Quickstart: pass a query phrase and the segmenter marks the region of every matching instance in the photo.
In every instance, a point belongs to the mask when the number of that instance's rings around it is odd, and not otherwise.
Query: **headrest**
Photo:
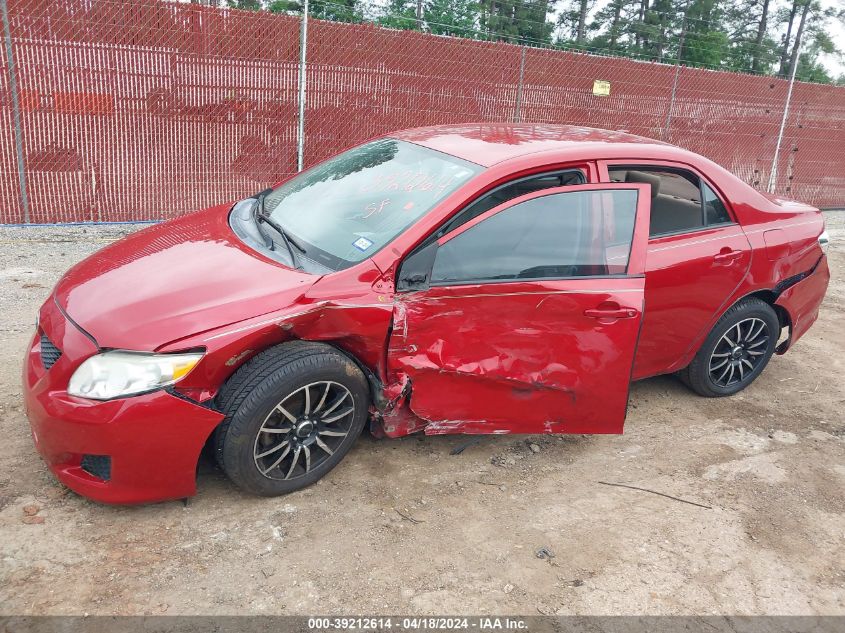
[[[628,171],[626,176],[625,181],[631,183],[643,183],[651,185],[651,198],[654,199],[658,195],[660,187],[660,179],[658,176],[644,172],[638,171]]]

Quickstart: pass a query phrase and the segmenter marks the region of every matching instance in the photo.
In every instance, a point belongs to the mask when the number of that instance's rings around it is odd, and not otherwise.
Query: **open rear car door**
[[[389,343],[388,365],[393,377],[410,382],[409,408],[425,425],[425,433],[622,433],[632,367],[643,313],[645,257],[648,237],[650,194],[646,185],[631,183],[605,183],[552,188],[513,199],[472,219],[436,239],[428,239],[404,260],[397,276],[393,329]]]

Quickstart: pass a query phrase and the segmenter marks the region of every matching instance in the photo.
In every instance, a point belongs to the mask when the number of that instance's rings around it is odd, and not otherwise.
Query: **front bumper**
[[[37,450],[60,481],[79,494],[104,503],[132,504],[188,497],[196,493],[196,465],[204,443],[222,418],[222,414],[164,391],[101,402],[70,396],[65,390],[71,375],[81,362],[98,351],[96,344],[69,321],[50,298],[41,309],[39,330],[33,338],[25,359],[23,371],[24,404]],[[110,457],[110,472],[96,476],[82,467],[85,455]],[[49,370],[42,363],[41,340],[42,332],[62,353]]]

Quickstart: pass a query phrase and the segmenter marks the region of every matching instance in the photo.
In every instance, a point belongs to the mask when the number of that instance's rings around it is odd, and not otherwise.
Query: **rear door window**
[[[609,166],[609,177],[612,182],[644,183],[650,185],[652,199],[651,204],[650,237],[695,231],[713,225],[733,222],[724,204],[710,187],[694,173],[686,169],[648,165]]]

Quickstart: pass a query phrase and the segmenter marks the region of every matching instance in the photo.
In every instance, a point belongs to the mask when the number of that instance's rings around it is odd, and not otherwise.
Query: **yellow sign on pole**
[[[593,87],[593,94],[597,96],[610,96],[610,82],[602,80],[594,80]]]

